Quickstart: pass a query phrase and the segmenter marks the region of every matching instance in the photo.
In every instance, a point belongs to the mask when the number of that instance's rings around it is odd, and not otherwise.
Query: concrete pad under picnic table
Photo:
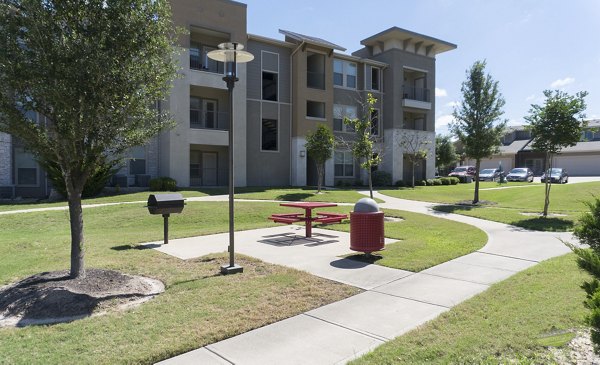
[[[374,291],[405,298],[447,307],[451,307],[485,290],[490,286],[482,284],[430,275],[418,273],[381,286],[374,289]]]
[[[430,304],[386,294],[368,291],[310,311],[306,314],[338,325],[347,328],[386,340],[392,339],[436,317],[449,309],[446,307]]]
[[[236,364],[256,365],[271,364],[286,364],[311,365],[344,363],[380,345],[382,341],[370,336],[317,319],[303,314],[283,320],[225,340],[207,346],[209,350]]]

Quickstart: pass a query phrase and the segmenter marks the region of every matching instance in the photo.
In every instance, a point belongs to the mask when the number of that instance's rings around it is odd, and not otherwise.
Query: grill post
[[[168,219],[170,215],[171,214],[163,214],[164,222],[164,244],[168,244]]]

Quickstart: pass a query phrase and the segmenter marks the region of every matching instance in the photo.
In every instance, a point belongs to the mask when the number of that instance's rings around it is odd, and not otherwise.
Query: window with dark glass
[[[270,72],[264,71],[262,73],[262,100],[277,101],[278,81],[278,74]]]
[[[325,103],[321,102],[311,101],[307,101],[306,106],[307,110],[306,115],[308,117],[324,119],[325,117]]]
[[[334,70],[333,81],[334,85],[339,86],[351,88],[356,88],[357,72],[357,67],[356,63],[340,60],[334,59]]]
[[[145,152],[145,148],[140,146],[136,147],[133,147],[130,151],[129,172],[130,175],[141,175],[146,174],[146,165]]]
[[[28,152],[22,147],[14,147],[14,153],[16,184],[19,185],[38,185],[38,166],[32,154]]]
[[[379,135],[379,110],[375,109],[374,108],[371,112],[371,134],[377,136]]]
[[[353,152],[347,151],[334,152],[334,175],[337,177],[354,177],[354,165],[352,153]]]
[[[262,119],[261,144],[261,151],[278,151],[278,126],[277,120],[269,119]]]
[[[375,67],[371,67],[371,89],[374,90],[380,90],[380,71],[379,69]]]

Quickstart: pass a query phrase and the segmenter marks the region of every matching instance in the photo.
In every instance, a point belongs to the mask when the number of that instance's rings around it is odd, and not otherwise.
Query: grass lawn
[[[316,194],[316,188],[275,188],[255,187],[235,188],[235,199],[271,200],[306,201],[312,201],[346,203],[354,203],[365,196],[352,189],[322,190],[322,194]],[[143,192],[115,194],[94,198],[83,199],[82,204],[96,204],[126,202],[147,201],[149,194],[162,193],[169,193],[167,192],[159,192],[141,191]],[[5,211],[67,206],[67,201],[62,201],[50,203],[45,201],[33,202],[29,200],[17,201],[5,200],[0,202],[0,212]],[[194,190],[190,189],[177,191],[186,198],[213,195],[223,195],[228,194],[227,188],[207,188]]]
[[[385,250],[376,253],[370,261],[383,266],[417,272],[475,251],[484,246],[487,241],[487,235],[479,229],[470,225],[415,213],[386,209],[384,214],[388,217],[396,217],[404,219],[398,222],[384,222],[385,236],[397,239],[402,241],[386,245]],[[327,226],[331,229],[349,232],[350,226],[348,222],[347,224],[338,224]],[[356,259],[364,259],[364,254],[352,255]]]
[[[480,199],[495,203],[476,207],[462,206],[440,207],[436,209],[515,225],[530,229],[550,231],[566,231],[572,229],[578,217],[587,210],[583,202],[589,200],[595,195],[600,195],[600,182],[595,182],[559,185],[553,184],[550,197],[549,213],[557,215],[545,219],[531,215],[543,211],[544,195],[544,185],[539,183],[523,184],[517,185],[510,183],[503,185],[504,189],[495,189],[499,184],[488,182],[482,182],[480,186]],[[383,194],[399,198],[452,204],[473,198],[474,184],[459,184],[452,186],[436,186],[399,189],[379,190]]]
[[[225,253],[184,261],[150,249],[141,249],[132,243],[162,239],[162,217],[149,215],[143,205],[131,204],[85,210],[86,234],[86,263],[88,267],[106,268],[160,279],[166,286],[166,292],[135,309],[85,319],[65,324],[0,329],[0,364],[149,364],[294,315],[357,293],[358,289],[312,276],[306,273],[241,256],[235,261],[245,267],[242,275],[223,276],[218,274],[220,265],[228,262]],[[0,216],[0,285],[40,272],[66,269],[69,263],[70,241],[67,212],[51,211]],[[182,214],[171,217],[171,238],[227,231],[227,203],[189,203]],[[238,203],[237,208],[237,229],[274,225],[265,219],[265,213],[287,209],[272,203]]]
[[[461,304],[422,326],[385,344],[350,364],[485,364],[545,364],[554,362],[543,344],[548,344],[548,337],[582,326],[584,317],[588,312],[582,303],[586,295],[579,286],[588,276],[577,268],[574,253],[546,261],[493,286],[486,291]],[[571,336],[567,335],[561,342],[565,344]]]
[[[228,261],[225,253],[206,256],[198,259],[183,261],[149,249],[143,249],[135,243],[162,239],[162,217],[149,214],[143,203],[100,207],[83,211],[86,230],[86,265],[157,278],[167,284],[165,293],[136,309],[89,318],[65,324],[0,329],[0,363],[21,364],[77,364],[152,363],[294,315],[357,293],[358,289],[315,277],[299,271],[265,263],[240,255],[236,261],[244,266],[244,275],[222,276],[218,274],[220,265]],[[49,211],[0,216],[0,286],[39,272],[66,269],[69,263],[70,239],[67,211]],[[388,265],[417,270],[431,266],[481,247],[486,236],[480,230],[466,226],[459,233],[475,238],[462,245],[458,242],[459,232],[449,233],[444,220],[403,212],[389,212],[394,215],[403,217],[405,221],[385,223],[388,234],[404,241],[390,246],[381,262],[389,261]],[[170,223],[170,238],[226,232],[228,228],[227,204],[220,202],[188,202],[182,214],[172,216]],[[267,202],[238,202],[236,206],[236,229],[240,230],[279,225],[265,219],[271,213],[290,212],[290,208]],[[430,233],[423,239],[417,236],[425,223],[429,233],[439,228],[443,232],[437,235]],[[332,209],[348,213],[350,206],[340,206]],[[347,224],[327,226],[348,229]],[[443,242],[454,242],[445,248]]]

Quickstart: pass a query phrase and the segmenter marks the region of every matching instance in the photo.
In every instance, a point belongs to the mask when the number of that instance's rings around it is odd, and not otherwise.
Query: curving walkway
[[[314,240],[303,240],[295,233],[304,229],[298,225],[240,232],[236,233],[236,251],[270,262],[305,270],[315,275],[363,288],[365,292],[270,325],[221,341],[164,361],[159,364],[342,364],[430,320],[459,303],[485,290],[492,284],[503,280],[546,259],[570,252],[559,239],[573,240],[570,233],[550,233],[530,231],[508,225],[460,215],[438,212],[431,209],[435,204],[393,198],[377,193],[377,197],[385,200],[381,207],[422,213],[473,225],[488,233],[488,243],[480,250],[417,273],[358,263],[338,257],[349,252],[348,234],[316,229]],[[222,251],[228,244],[227,234],[172,240],[167,247],[157,243],[149,243],[161,251],[184,259]]]

